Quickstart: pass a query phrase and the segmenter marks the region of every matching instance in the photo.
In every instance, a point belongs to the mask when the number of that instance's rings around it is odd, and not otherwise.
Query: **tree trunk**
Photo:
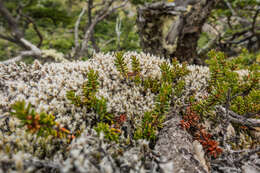
[[[205,173],[209,172],[209,168],[206,163],[203,150],[198,141],[193,143],[192,136],[185,131],[185,130],[180,127],[180,121],[181,119],[177,111],[172,109],[166,116],[167,121],[164,123],[164,127],[160,132],[158,136],[158,140],[156,143],[155,150],[159,152],[168,160],[170,160],[173,168],[172,172],[175,173],[183,172],[200,173]]]
[[[138,16],[137,21],[139,33],[141,41],[141,45],[143,49],[146,53],[149,53],[167,58],[177,57],[180,62],[186,61],[191,64],[193,63],[200,64],[200,60],[197,55],[197,43],[203,26],[211,12],[214,7],[220,0],[189,0],[180,2],[181,1],[176,1],[176,3],[159,2],[159,3],[148,4],[142,7],[138,8]]]

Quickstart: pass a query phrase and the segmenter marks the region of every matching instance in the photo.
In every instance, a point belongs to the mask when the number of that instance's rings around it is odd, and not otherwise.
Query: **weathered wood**
[[[191,10],[187,13],[182,15],[183,23],[182,29],[178,39],[176,51],[173,55],[180,59],[182,61],[186,61],[189,63],[194,63],[199,64],[201,63],[199,59],[198,60],[197,49],[197,45],[202,29],[203,26],[206,21],[212,10],[219,1],[220,0],[204,0],[206,1],[201,1],[193,6]]]
[[[207,172],[205,165],[203,166],[201,161],[198,160],[195,151],[191,135],[189,134],[179,126],[180,122],[180,117],[176,112],[172,110],[167,116],[167,120],[163,129],[160,131],[157,143],[156,144],[155,149],[161,153],[162,155],[168,159],[172,160],[173,167],[174,169],[174,173],[183,172],[197,173],[200,172]]]
[[[138,32],[140,36],[141,46],[146,53],[150,53],[159,56],[169,58],[177,57],[181,62],[186,61],[189,63],[195,63],[200,64],[197,54],[197,43],[202,30],[202,28],[212,10],[219,1],[220,0],[196,0],[192,1],[182,1],[184,2],[177,1],[174,3],[163,2],[148,4],[138,8],[138,16],[137,18]]]

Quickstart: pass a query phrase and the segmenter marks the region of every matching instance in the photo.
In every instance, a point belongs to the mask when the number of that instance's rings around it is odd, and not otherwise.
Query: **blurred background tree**
[[[205,2],[200,0],[131,0],[127,1],[113,0],[14,0],[10,1],[4,0],[0,0],[0,60],[2,61],[14,57],[22,58],[27,62],[32,62],[33,59],[41,57],[45,50],[54,50],[60,53],[68,60],[90,58],[94,52],[129,51],[143,51],[165,57],[171,57],[176,56],[181,60],[193,63],[203,62],[206,55],[209,50],[214,48],[225,52],[227,55],[232,56],[240,54],[244,48],[248,49],[248,53],[253,54],[259,54],[260,42],[260,21],[259,17],[260,9],[260,4],[259,0],[220,0],[200,24],[200,28],[193,27],[193,28],[181,26],[178,18],[193,14],[192,9],[196,9],[199,3]],[[140,14],[138,10],[147,8],[147,12],[157,11],[155,4],[162,4],[164,13],[158,14],[157,18],[164,17],[163,21],[156,20],[152,21],[153,18],[140,18]],[[4,11],[8,11],[14,22],[10,23]],[[140,25],[139,19],[145,19],[147,25]],[[22,43],[21,38],[29,42],[29,44]],[[183,48],[178,49],[178,45],[184,45],[185,52]],[[175,14],[170,19],[168,13]],[[190,41],[181,42],[179,38]],[[189,40],[196,34],[194,41]],[[188,43],[194,43],[189,48]],[[153,31],[148,27],[155,27]],[[192,59],[188,59],[196,57],[197,61]],[[148,44],[143,44],[145,40]],[[90,27],[92,23],[94,26]]]

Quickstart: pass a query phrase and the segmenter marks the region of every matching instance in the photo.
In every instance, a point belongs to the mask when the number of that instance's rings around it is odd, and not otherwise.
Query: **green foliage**
[[[172,93],[172,87],[173,87],[171,83],[166,82],[162,83],[162,84],[160,88],[159,94],[157,95],[156,100],[155,111],[162,115],[166,112],[167,112],[170,106],[170,101]]]
[[[208,33],[204,32],[202,32],[198,41],[198,48],[200,48],[200,49],[204,47],[209,41],[210,39],[210,35]]]
[[[136,24],[135,26],[136,16],[130,17],[129,16],[129,11],[128,10],[134,10],[134,9],[125,10],[120,10],[116,13],[113,14],[107,18],[103,21],[97,24],[94,35],[102,52],[121,51],[141,51],[141,49],[139,43],[139,37],[137,31]],[[119,44],[117,41],[117,34],[115,30],[116,26],[116,22],[119,18],[121,22],[120,35]]]
[[[173,78],[172,77],[173,73],[171,73],[171,69],[169,64],[167,62],[163,62],[160,66],[161,71],[162,75],[162,82],[165,82],[172,83]]]
[[[161,76],[159,79],[150,77],[145,77],[141,76],[141,69],[139,60],[134,56],[131,57],[132,72],[128,72],[127,64],[124,59],[124,55],[122,52],[118,52],[114,63],[121,75],[127,79],[134,82],[136,85],[140,85],[144,87],[145,91],[149,90],[157,95],[155,99],[156,104],[152,111],[145,112],[142,118],[142,123],[135,129],[134,138],[137,139],[145,139],[149,140],[154,141],[159,130],[162,126],[163,120],[165,119],[165,115],[170,107],[172,92],[175,91],[176,96],[180,96],[185,85],[185,83],[181,78],[189,73],[187,69],[187,65],[185,64],[180,65],[177,60],[178,59],[173,59],[171,64],[165,62],[160,65],[161,72]]]
[[[118,142],[119,140],[120,133],[118,132],[121,132],[116,129],[110,127],[109,124],[101,122],[100,123],[99,122],[95,128],[94,126],[94,128],[100,136],[100,133],[104,133],[104,137],[109,140],[111,141],[115,141]]]
[[[105,98],[101,97],[100,99],[95,96],[98,91],[99,84],[98,80],[98,76],[99,78],[98,72],[96,72],[92,69],[91,68],[87,74],[87,81],[83,83],[82,88],[82,92],[80,96],[76,95],[74,91],[67,91],[67,99],[71,101],[72,104],[79,107],[86,107],[88,112],[91,111],[98,115],[98,119],[96,119],[94,123],[93,121],[94,128],[98,133],[99,135],[102,131],[103,132],[105,136],[105,138],[113,141],[118,141],[120,130],[110,127],[110,123],[111,125],[114,116],[113,114],[108,112],[107,109],[107,101]]]
[[[160,80],[156,78],[153,78],[149,76],[150,77],[148,77],[143,80],[143,85],[145,90],[150,89],[152,93],[158,93],[160,86]]]
[[[25,101],[17,101],[16,103],[12,105],[12,110],[11,114],[18,118],[21,122],[21,127],[26,126],[27,130],[28,131],[32,133],[36,133],[38,137],[39,136],[49,136],[47,135],[57,136],[57,132],[54,128],[57,124],[54,119],[56,118],[53,115],[45,113],[46,112],[36,113],[33,108],[32,110],[30,102],[26,107],[26,105]]]
[[[43,49],[53,49],[63,53],[66,57],[70,57],[72,48],[75,47],[74,42],[74,27],[82,8],[85,4],[85,2],[78,0],[71,1],[59,0],[46,0],[42,1],[36,0],[32,1],[22,0],[4,1],[5,5],[14,17],[19,16],[19,28],[25,32],[24,37],[31,42],[36,45],[41,41],[31,22],[21,14],[24,14],[30,18],[37,27],[43,38],[40,48]],[[129,9],[127,10],[120,9],[109,16],[104,20],[97,24],[95,27],[94,37],[96,45],[99,47],[101,52],[120,51],[120,50],[127,51],[141,51],[139,43],[139,38],[135,24],[136,16],[130,15]],[[17,52],[21,50],[16,44],[14,47],[13,43],[5,41],[6,42],[0,42],[0,60],[4,60],[17,55]],[[84,32],[87,25],[87,15],[85,12],[79,25],[79,38],[83,38]],[[120,37],[118,45],[117,34],[115,30],[116,22],[119,17],[121,21]],[[0,22],[3,27],[3,33],[11,34],[8,28],[8,23],[2,18],[0,18]],[[88,45],[89,52],[93,54],[94,50],[91,40]],[[93,19],[99,7],[93,9]],[[26,61],[32,63],[34,58],[31,58]],[[134,7],[128,7],[133,11],[134,11]],[[20,5],[24,7],[17,9]],[[95,1],[94,1],[94,3],[100,3]],[[12,51],[10,54],[10,48]]]
[[[132,67],[132,71],[133,79],[136,85],[140,84],[141,82],[141,75],[140,77],[141,73],[140,75],[141,72],[140,63],[138,59],[137,60],[136,56],[132,56],[131,59],[132,60],[131,63]],[[128,75],[129,77],[129,72]]]
[[[246,10],[246,7],[254,6],[259,5],[259,1],[257,0],[227,0],[230,4],[232,9],[238,9],[240,10],[238,15],[242,17],[245,16],[245,17],[249,17],[250,15],[250,13],[254,13],[254,11]],[[222,2],[222,3],[219,4],[216,9],[215,12],[217,15],[226,16],[231,16],[232,14],[232,13],[231,9]]]
[[[144,78],[142,76],[140,82],[136,83],[134,78],[134,81],[136,84],[141,84],[145,90],[150,89],[153,93],[157,94],[155,101],[156,103],[154,109],[151,111],[145,112],[143,117],[141,126],[137,127],[134,136],[135,139],[145,139],[153,141],[156,139],[156,136],[160,128],[162,128],[162,124],[165,118],[165,114],[167,113],[170,106],[173,90],[175,91],[175,95],[179,97],[180,96],[185,85],[185,83],[181,78],[189,73],[186,64],[180,65],[176,59],[172,59],[172,65],[165,62],[160,65],[161,75],[160,79],[150,77]],[[136,57],[132,57],[132,70],[134,74],[135,72],[135,77],[139,78],[138,73],[139,75],[140,63],[137,63]]]
[[[145,112],[143,117],[141,126],[137,128],[135,133],[134,136],[135,139],[145,139],[149,140],[154,141],[159,130],[163,127],[162,124],[165,118],[165,114],[166,114],[169,108],[170,104],[170,100],[172,93],[172,85],[164,82],[160,88],[159,94],[156,97],[156,103],[155,108],[151,111]]]
[[[155,108],[151,111],[145,112],[142,121],[141,127],[137,128],[135,134],[134,138],[137,139],[141,139],[141,138],[149,140],[154,141],[159,130],[163,127],[162,123],[164,122],[165,116],[170,106],[170,101],[172,93],[172,85],[166,82],[161,84],[163,85],[160,88],[159,94],[156,97],[156,103]]]
[[[178,96],[176,97],[181,97],[183,89],[184,89],[185,85],[185,80],[179,80],[177,84],[175,84],[174,89],[174,95]]]
[[[216,105],[221,105],[226,104],[228,95],[231,99],[230,100],[230,109],[237,113],[241,115],[252,114],[258,113],[260,105],[259,101],[260,93],[259,91],[260,87],[259,81],[260,77],[259,71],[257,67],[254,68],[255,65],[248,69],[248,73],[242,77],[239,76],[238,72],[235,71],[239,65],[234,63],[234,60],[227,60],[223,52],[210,51],[209,55],[211,58],[207,62],[209,65],[210,73],[210,77],[208,89],[208,94],[207,98],[194,106],[194,109],[202,115],[204,116],[209,115]]]
[[[175,82],[181,78],[189,73],[189,70],[187,68],[187,63],[185,62],[180,65],[176,58],[173,58],[172,61],[172,66],[173,66],[171,70],[171,73],[172,81]]]
[[[99,77],[98,72],[96,72],[92,69],[91,68],[87,74],[87,80],[88,78],[87,82],[84,82],[83,87],[83,92],[85,97],[87,98],[92,97],[90,96],[96,94],[96,93],[98,90],[99,85],[98,78]]]
[[[260,90],[258,89],[259,90],[252,89],[249,93],[248,95],[244,96],[238,96],[232,101],[231,110],[232,110],[240,115],[250,116],[248,115],[252,114],[256,114],[260,112]]]
[[[113,117],[113,114],[107,112],[107,101],[106,99],[102,97],[101,99],[97,99],[94,101],[92,106],[94,110],[99,116],[100,120],[103,121],[107,120],[111,121]]]
[[[138,140],[139,139],[145,139],[153,141],[156,139],[159,127],[160,128],[162,128],[162,124],[164,119],[165,119],[165,116],[162,116],[157,113],[159,112],[147,111],[149,112],[145,112],[143,117],[141,127],[136,129],[134,136],[134,139]]]
[[[67,91],[66,95],[67,99],[71,101],[73,105],[74,104],[76,106],[80,106],[82,104],[80,96],[77,96],[75,92],[76,91],[71,90],[69,91]]]
[[[250,52],[246,49],[242,49],[242,50],[241,54],[237,57],[233,58],[232,61],[237,67],[239,69],[245,69],[252,68],[253,63],[254,64],[258,64],[258,68],[260,71],[260,65],[259,67],[260,60],[259,62],[260,58],[260,52],[256,53],[248,53]]]
[[[113,114],[107,112],[107,101],[105,98],[101,97],[100,99],[96,97],[96,94],[98,90],[99,85],[98,78],[99,77],[98,72],[96,72],[92,69],[91,68],[87,74],[87,81],[83,83],[82,87],[82,91],[81,95],[76,95],[75,91],[71,90],[72,91],[67,91],[66,98],[71,101],[71,103],[78,107],[86,107],[88,111],[94,111],[99,117],[98,122],[101,121],[109,121],[113,118]]]
[[[219,30],[219,33],[221,33],[221,36],[217,46],[221,50],[234,55],[234,53],[238,53],[243,52],[242,48],[246,48],[253,52],[258,51],[259,49],[254,41],[250,37],[249,40],[247,35],[248,31],[253,31],[251,32],[257,35],[259,25],[259,18],[257,17],[259,4],[259,0],[225,0],[219,2],[216,7],[212,10],[211,15],[209,22],[221,26],[221,24],[224,28]],[[228,23],[222,22],[224,19]]]
[[[127,65],[125,61],[123,55],[124,57],[124,53],[122,52],[118,52],[115,54],[116,58],[114,62],[115,65],[118,71],[119,71],[122,76],[127,77],[128,75],[127,76],[128,70]]]

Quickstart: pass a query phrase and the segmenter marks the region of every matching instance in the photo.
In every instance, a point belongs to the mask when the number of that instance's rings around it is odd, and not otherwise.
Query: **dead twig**
[[[243,125],[254,127],[260,127],[260,120],[258,119],[247,118],[237,114],[237,113],[234,112],[230,110],[226,110],[223,106],[216,106],[216,110],[220,111],[222,113],[226,114],[227,111],[228,118],[229,116],[231,122],[238,123],[242,125]]]

